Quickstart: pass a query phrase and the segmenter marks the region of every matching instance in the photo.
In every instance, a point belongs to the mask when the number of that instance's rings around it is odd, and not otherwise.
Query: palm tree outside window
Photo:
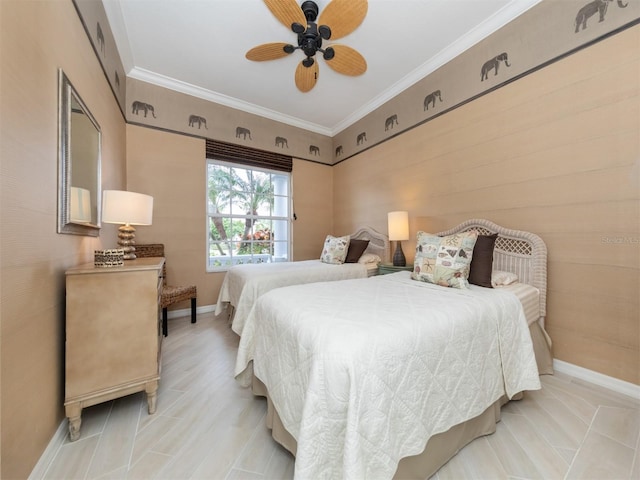
[[[207,159],[207,212],[208,252],[207,271],[223,271],[236,264],[257,263],[267,263],[288,261],[290,257],[290,214],[291,208],[290,173],[280,171],[248,167],[231,163]]]

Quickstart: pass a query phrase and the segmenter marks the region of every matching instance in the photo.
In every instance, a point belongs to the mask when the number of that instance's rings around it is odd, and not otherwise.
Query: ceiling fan
[[[314,1],[303,1],[300,6],[293,0],[264,0],[268,8],[280,22],[297,34],[297,46],[282,42],[266,43],[250,49],[246,54],[246,58],[253,61],[264,61],[282,58],[298,50],[302,51],[306,57],[298,64],[295,74],[295,84],[300,91],[308,92],[315,86],[319,74],[318,63],[314,58],[319,51],[327,63],[334,71],[346,75],[355,76],[363,74],[367,68],[367,63],[363,56],[353,48],[344,45],[336,44],[322,48],[323,41],[339,39],[354,31],[362,22],[367,13],[368,5],[367,0],[332,0],[318,17],[319,8]]]

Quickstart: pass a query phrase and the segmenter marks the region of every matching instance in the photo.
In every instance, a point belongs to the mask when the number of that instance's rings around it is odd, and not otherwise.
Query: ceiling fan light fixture
[[[303,51],[305,58],[298,65],[295,76],[295,84],[301,92],[308,92],[313,88],[318,78],[318,64],[313,57],[320,52],[333,70],[339,73],[353,76],[363,74],[367,68],[366,61],[356,50],[342,45],[334,45],[322,50],[322,40],[337,39],[349,34],[359,26],[367,13],[368,5],[367,0],[331,0],[324,9],[317,23],[319,9],[315,1],[307,0],[298,5],[296,0],[264,0],[265,4],[278,20],[298,35],[297,46],[285,43],[273,43],[260,45],[248,51],[245,58],[254,61],[272,60],[288,55],[299,49]]]
[[[331,36],[331,28],[325,25],[320,25],[318,28],[319,35],[325,40],[329,40]]]
[[[304,33],[306,29],[306,27],[301,24],[297,22],[293,22],[291,26],[291,29],[294,33],[299,34],[299,35]]]
[[[335,54],[335,50],[331,47],[326,48],[323,53],[323,58],[326,60],[330,60],[334,58]]]

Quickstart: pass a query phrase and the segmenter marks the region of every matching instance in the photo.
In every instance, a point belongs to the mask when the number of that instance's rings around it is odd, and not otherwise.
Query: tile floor
[[[294,463],[292,456],[272,440],[265,424],[266,402],[238,385],[232,377],[238,338],[227,325],[226,319],[209,314],[200,314],[196,325],[191,324],[188,317],[169,320],[169,335],[163,343],[163,367],[157,414],[147,415],[145,395],[137,394],[85,409],[82,419],[81,438],[75,442],[64,441],[45,470],[43,479],[217,479],[225,480],[292,479]],[[542,377],[543,390],[528,393],[523,400],[505,405],[495,434],[477,439],[467,446],[433,476],[435,480],[456,479],[604,479],[619,480],[640,478],[640,401],[560,374]]]

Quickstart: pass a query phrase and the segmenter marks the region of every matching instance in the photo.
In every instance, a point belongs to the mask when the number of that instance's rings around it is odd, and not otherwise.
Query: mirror
[[[63,71],[59,69],[59,108],[58,197],[58,233],[66,233],[80,235],[98,236],[100,227],[101,193],[101,132],[99,126]]]

